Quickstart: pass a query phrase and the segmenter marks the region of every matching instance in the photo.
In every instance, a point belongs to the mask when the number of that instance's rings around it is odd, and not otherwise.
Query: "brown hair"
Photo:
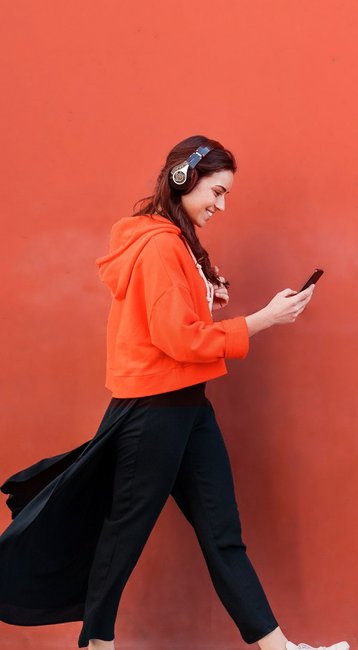
[[[142,207],[131,216],[160,214],[176,225],[181,229],[182,236],[190,246],[198,262],[202,265],[202,269],[207,279],[214,283],[219,283],[218,276],[210,261],[208,253],[202,246],[196,233],[194,225],[186,214],[181,202],[181,196],[190,192],[196,185],[201,177],[209,176],[215,172],[223,170],[231,170],[234,174],[238,168],[233,154],[216,141],[201,135],[196,135],[187,138],[174,146],[169,153],[157,179],[154,194],[139,200],[134,204],[133,211],[140,202]],[[171,189],[169,182],[169,173],[172,167],[182,162],[200,146],[209,146],[214,148],[200,160],[193,170],[191,182],[186,191],[178,192]],[[231,285],[228,280],[224,284],[227,288]]]

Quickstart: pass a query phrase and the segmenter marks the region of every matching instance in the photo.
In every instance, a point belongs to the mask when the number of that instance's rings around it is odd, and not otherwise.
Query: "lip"
[[[210,213],[212,215],[215,213],[208,209],[205,210]]]

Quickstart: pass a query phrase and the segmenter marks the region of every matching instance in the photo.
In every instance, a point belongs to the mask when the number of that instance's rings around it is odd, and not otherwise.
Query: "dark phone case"
[[[314,284],[317,282],[324,272],[322,269],[315,269],[314,273],[313,273],[307,281],[299,291],[300,292],[304,291],[307,288],[312,284]]]

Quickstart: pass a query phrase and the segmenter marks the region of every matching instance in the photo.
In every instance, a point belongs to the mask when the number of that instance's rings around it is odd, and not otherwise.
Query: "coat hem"
[[[7,624],[19,626],[37,626],[50,625],[70,622],[83,621],[84,609],[85,603],[73,605],[68,607],[66,612],[66,607],[60,607],[57,609],[45,610],[47,609],[34,609],[23,607],[10,605],[10,604],[0,606],[0,620]]]

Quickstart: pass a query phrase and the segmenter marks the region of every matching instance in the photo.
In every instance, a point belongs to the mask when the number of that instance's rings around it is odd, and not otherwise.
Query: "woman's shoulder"
[[[189,253],[183,240],[176,235],[168,232],[156,233],[147,243],[141,252],[141,266],[143,274],[153,279],[157,275],[162,278],[162,283],[166,277],[170,285],[179,283],[182,284],[187,282],[185,269],[188,270],[188,257]]]
[[[166,232],[157,232],[151,237],[143,250],[143,254],[154,255],[159,255],[165,258],[178,257],[183,257],[183,255],[187,254],[187,249],[183,239],[174,232],[164,231]]]

